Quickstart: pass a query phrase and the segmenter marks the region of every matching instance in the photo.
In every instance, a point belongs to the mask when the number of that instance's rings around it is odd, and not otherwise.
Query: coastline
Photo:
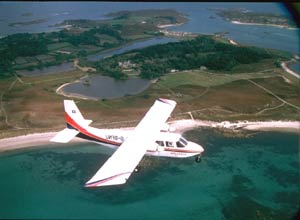
[[[241,22],[233,20],[233,21],[230,22],[234,24],[245,25],[251,25],[266,26],[271,26],[279,28],[285,28],[291,30],[296,30],[299,28],[294,28],[283,25],[269,24],[257,23],[253,23]]]
[[[245,121],[234,122],[224,121],[222,122],[208,121],[187,119],[185,120],[178,120],[169,122],[169,129],[171,132],[182,133],[186,132],[186,131],[201,127],[209,127],[213,128],[226,129],[232,131],[248,130],[253,131],[275,131],[296,133],[299,134],[300,132],[300,121],[251,121],[253,122]],[[0,153],[13,150],[30,148],[35,147],[39,147],[45,145],[49,145],[58,146],[59,144],[48,141],[58,132],[47,132],[45,133],[37,133],[8,138],[0,139]],[[70,142],[73,143],[85,142],[87,141],[79,138],[75,138]],[[123,129],[129,129],[128,127]]]
[[[176,26],[180,26],[184,24],[185,23],[174,23],[176,24],[171,24],[159,25],[156,27],[163,29],[164,28]]]
[[[14,150],[26,149],[28,148],[39,147],[45,145],[55,145],[57,146],[58,144],[50,142],[49,140],[58,132],[47,132],[45,133],[37,133],[8,138],[0,139],[0,153],[9,151]],[[73,143],[78,142],[82,142],[84,141],[78,138],[74,138],[71,142]]]
[[[91,97],[85,96],[80,94],[70,93],[65,93],[63,90],[64,87],[71,84],[75,83],[79,83],[82,81],[78,80],[75,80],[75,81],[63,84],[56,89],[56,94],[61,95],[65,97],[72,98],[76,98],[86,100],[93,100],[97,101],[98,99]]]
[[[288,69],[287,62],[282,62],[281,65],[282,68],[288,73],[299,79],[300,79],[300,75],[299,75],[295,72],[289,68]]]

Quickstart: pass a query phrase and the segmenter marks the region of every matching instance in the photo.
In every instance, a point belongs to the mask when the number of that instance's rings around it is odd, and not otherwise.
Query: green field
[[[180,72],[173,74],[169,74],[161,78],[159,83],[157,86],[168,88],[175,88],[179,86],[186,86],[188,85],[195,86],[210,87],[217,86],[229,83],[233,81],[250,79],[279,76],[274,71],[270,71],[266,72],[267,71],[248,73],[238,73],[230,75],[230,74],[215,73],[211,73],[207,71],[199,70],[191,70],[193,71]]]
[[[190,111],[194,119],[200,119],[217,121],[256,120],[300,120],[299,116],[300,102],[299,98],[300,90],[298,84],[289,84],[282,78],[283,70],[276,68],[265,71],[230,75],[219,72],[210,73],[210,72],[197,70],[175,73],[167,75],[158,80],[142,93],[117,99],[97,101],[74,99],[86,118],[93,120],[96,127],[111,127],[134,126],[158,97],[173,99],[178,103],[172,115],[172,119],[190,118]],[[63,108],[63,101],[64,97],[55,93],[56,89],[63,84],[77,80],[87,74],[77,70],[66,73],[60,73],[43,76],[4,79],[0,81],[1,96],[0,103],[1,110],[0,121],[1,138],[35,132],[58,130],[65,126]],[[278,97],[284,100],[289,104],[283,103]],[[267,92],[259,86],[261,86],[272,93]]]

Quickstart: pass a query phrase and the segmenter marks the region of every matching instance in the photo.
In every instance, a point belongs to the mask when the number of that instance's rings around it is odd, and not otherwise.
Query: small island
[[[260,25],[266,25],[279,27],[284,28],[297,28],[296,24],[289,18],[282,15],[275,14],[271,13],[264,13],[252,12],[248,10],[241,8],[232,8],[228,9],[220,8],[215,8],[210,10],[217,12],[215,13],[226,20],[236,24]]]
[[[8,26],[12,27],[25,26],[36,24],[38,24],[43,23],[48,21],[48,19],[38,19],[36,20],[29,21],[23,22],[18,22],[10,23]]]

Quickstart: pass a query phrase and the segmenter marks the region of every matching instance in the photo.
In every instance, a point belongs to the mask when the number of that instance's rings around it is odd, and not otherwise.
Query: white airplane
[[[205,150],[198,144],[188,141],[179,134],[169,132],[163,129],[168,118],[176,105],[175,101],[160,98],[156,100],[154,104],[135,128],[134,130],[118,129],[100,129],[89,126],[92,121],[84,119],[81,113],[73,100],[64,100],[65,117],[67,125],[65,129],[56,134],[50,141],[62,143],[67,143],[76,136],[83,138],[96,143],[117,149],[114,153],[85,185],[85,187],[96,187],[108,185],[113,185],[124,184],[128,179],[132,173],[137,171],[137,166],[144,154],[153,156],[174,157],[183,158],[185,157],[196,156],[196,163],[201,161],[200,155]]]

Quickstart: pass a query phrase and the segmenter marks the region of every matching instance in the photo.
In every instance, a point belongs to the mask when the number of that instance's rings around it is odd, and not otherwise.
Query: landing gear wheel
[[[196,157],[195,160],[196,163],[200,163],[202,160],[201,156],[200,155]]]
[[[138,165],[134,170],[135,173],[138,173],[140,171],[140,167]]]

